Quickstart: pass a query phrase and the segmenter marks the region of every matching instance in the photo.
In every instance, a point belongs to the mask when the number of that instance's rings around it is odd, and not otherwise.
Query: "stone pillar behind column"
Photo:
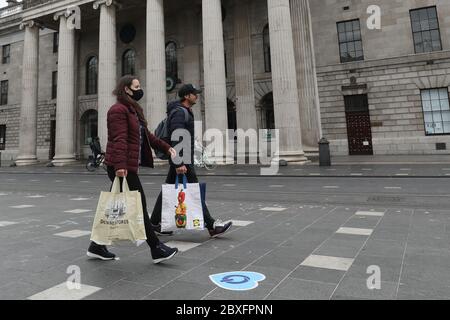
[[[249,4],[248,0],[235,0],[234,21],[234,52],[235,74],[236,99],[237,121],[237,128],[242,129],[246,131],[250,129],[257,130],[257,119],[254,86],[251,33],[249,14]],[[248,155],[250,150],[246,149],[244,153]],[[249,145],[249,147],[254,148],[254,145]],[[254,157],[257,154],[250,154]],[[257,152],[257,143],[255,150]],[[240,147],[245,147],[245,144]]]
[[[106,150],[107,142],[107,113],[110,107],[116,102],[116,98],[112,93],[117,83],[117,60],[116,19],[116,3],[111,0],[102,0],[94,2],[93,8],[96,9],[100,8],[99,56],[98,83],[98,133],[103,151]]]
[[[75,161],[75,137],[74,133],[75,113],[75,104],[76,100],[75,91],[75,72],[74,68],[75,60],[75,29],[68,27],[67,18],[64,14],[56,14],[54,18],[60,21],[59,34],[58,67],[58,79],[57,84],[58,90],[56,112],[56,129],[55,156],[52,163],[56,166],[62,166]]]
[[[302,133],[302,138],[305,152],[310,153],[318,153],[318,142],[321,137],[320,108],[319,101],[317,80],[315,58],[309,2],[308,0],[291,0],[294,47],[295,52],[299,99],[300,105],[300,113]]]
[[[184,49],[183,60],[184,76],[183,83],[186,84],[190,83],[194,85],[198,88],[200,88],[200,49],[199,42],[200,26],[197,17],[197,10],[192,8],[186,10],[186,17],[191,17],[183,23],[184,41],[185,44]],[[202,121],[201,106],[202,102],[201,101],[202,97],[200,96],[196,106],[193,107],[194,116],[196,121]]]
[[[39,52],[39,26],[33,21],[21,23],[20,28],[21,30],[25,28],[22,73],[22,100],[20,112],[19,152],[15,165],[21,166],[33,164],[37,162],[37,116],[38,98]]]
[[[147,19],[146,50],[147,58],[146,86],[147,102],[146,111],[149,123],[150,131],[154,131],[159,123],[166,117],[167,104],[166,85],[166,71],[165,48],[164,8],[163,0],[147,0]]]
[[[225,65],[224,43],[221,4],[221,0],[202,0],[202,18],[203,40],[204,76],[204,92],[206,120],[206,129],[217,129],[221,131],[223,135],[223,147],[225,152],[225,142],[227,138],[226,131],[228,127],[227,114],[227,99],[226,88]],[[223,160],[225,155],[216,154],[216,161],[219,162]]]
[[[275,126],[279,131],[279,138],[280,148],[279,159],[291,162],[298,162],[303,163],[307,161],[303,151],[300,122],[298,91],[295,68],[295,62],[290,11],[289,0],[268,0],[268,7],[272,69],[273,95],[274,100]]]

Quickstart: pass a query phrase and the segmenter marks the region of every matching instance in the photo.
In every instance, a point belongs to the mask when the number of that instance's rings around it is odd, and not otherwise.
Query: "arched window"
[[[98,133],[98,114],[96,110],[89,110],[85,112],[81,118],[82,130],[83,135],[82,137],[84,145],[89,145],[93,138],[97,137]]]
[[[135,66],[136,62],[136,54],[134,50],[133,49],[129,49],[124,52],[122,59],[122,75],[134,75],[136,74],[136,70]]]
[[[88,59],[86,67],[86,94],[88,95],[97,94],[98,90],[98,62],[97,57],[93,56]]]
[[[271,62],[270,43],[270,38],[269,25],[266,25],[263,31],[263,38],[264,56],[265,72],[271,72],[272,68],[271,67]]]
[[[166,48],[166,61],[167,75],[174,78],[176,80],[178,80],[178,71],[177,50],[177,46],[175,42],[171,41],[167,43]]]

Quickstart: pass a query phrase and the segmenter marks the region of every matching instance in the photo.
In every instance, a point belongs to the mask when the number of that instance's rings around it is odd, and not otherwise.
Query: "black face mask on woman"
[[[137,101],[141,100],[144,95],[144,91],[142,89],[134,90],[130,88],[129,88],[133,93],[132,97],[130,94],[129,96],[136,101]]]

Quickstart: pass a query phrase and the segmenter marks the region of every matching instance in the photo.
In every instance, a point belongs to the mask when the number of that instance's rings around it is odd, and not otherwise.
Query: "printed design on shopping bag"
[[[178,205],[176,206],[175,213],[175,219],[177,228],[182,229],[186,228],[187,222],[187,207],[185,203],[186,195],[183,189],[182,188],[178,194]]]
[[[108,203],[105,210],[105,218],[107,219],[101,219],[99,224],[114,225],[129,224],[129,223],[128,219],[123,219],[127,212],[127,208],[125,198],[121,198],[117,199],[117,198]]]

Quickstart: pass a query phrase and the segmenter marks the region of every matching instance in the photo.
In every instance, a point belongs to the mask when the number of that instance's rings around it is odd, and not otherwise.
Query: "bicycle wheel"
[[[209,170],[213,170],[217,168],[217,164],[215,162],[211,161],[206,157],[204,157],[202,163],[204,168],[209,171]]]
[[[86,169],[90,172],[93,172],[97,170],[95,169],[97,169],[95,165],[92,161],[88,161],[86,165]]]

